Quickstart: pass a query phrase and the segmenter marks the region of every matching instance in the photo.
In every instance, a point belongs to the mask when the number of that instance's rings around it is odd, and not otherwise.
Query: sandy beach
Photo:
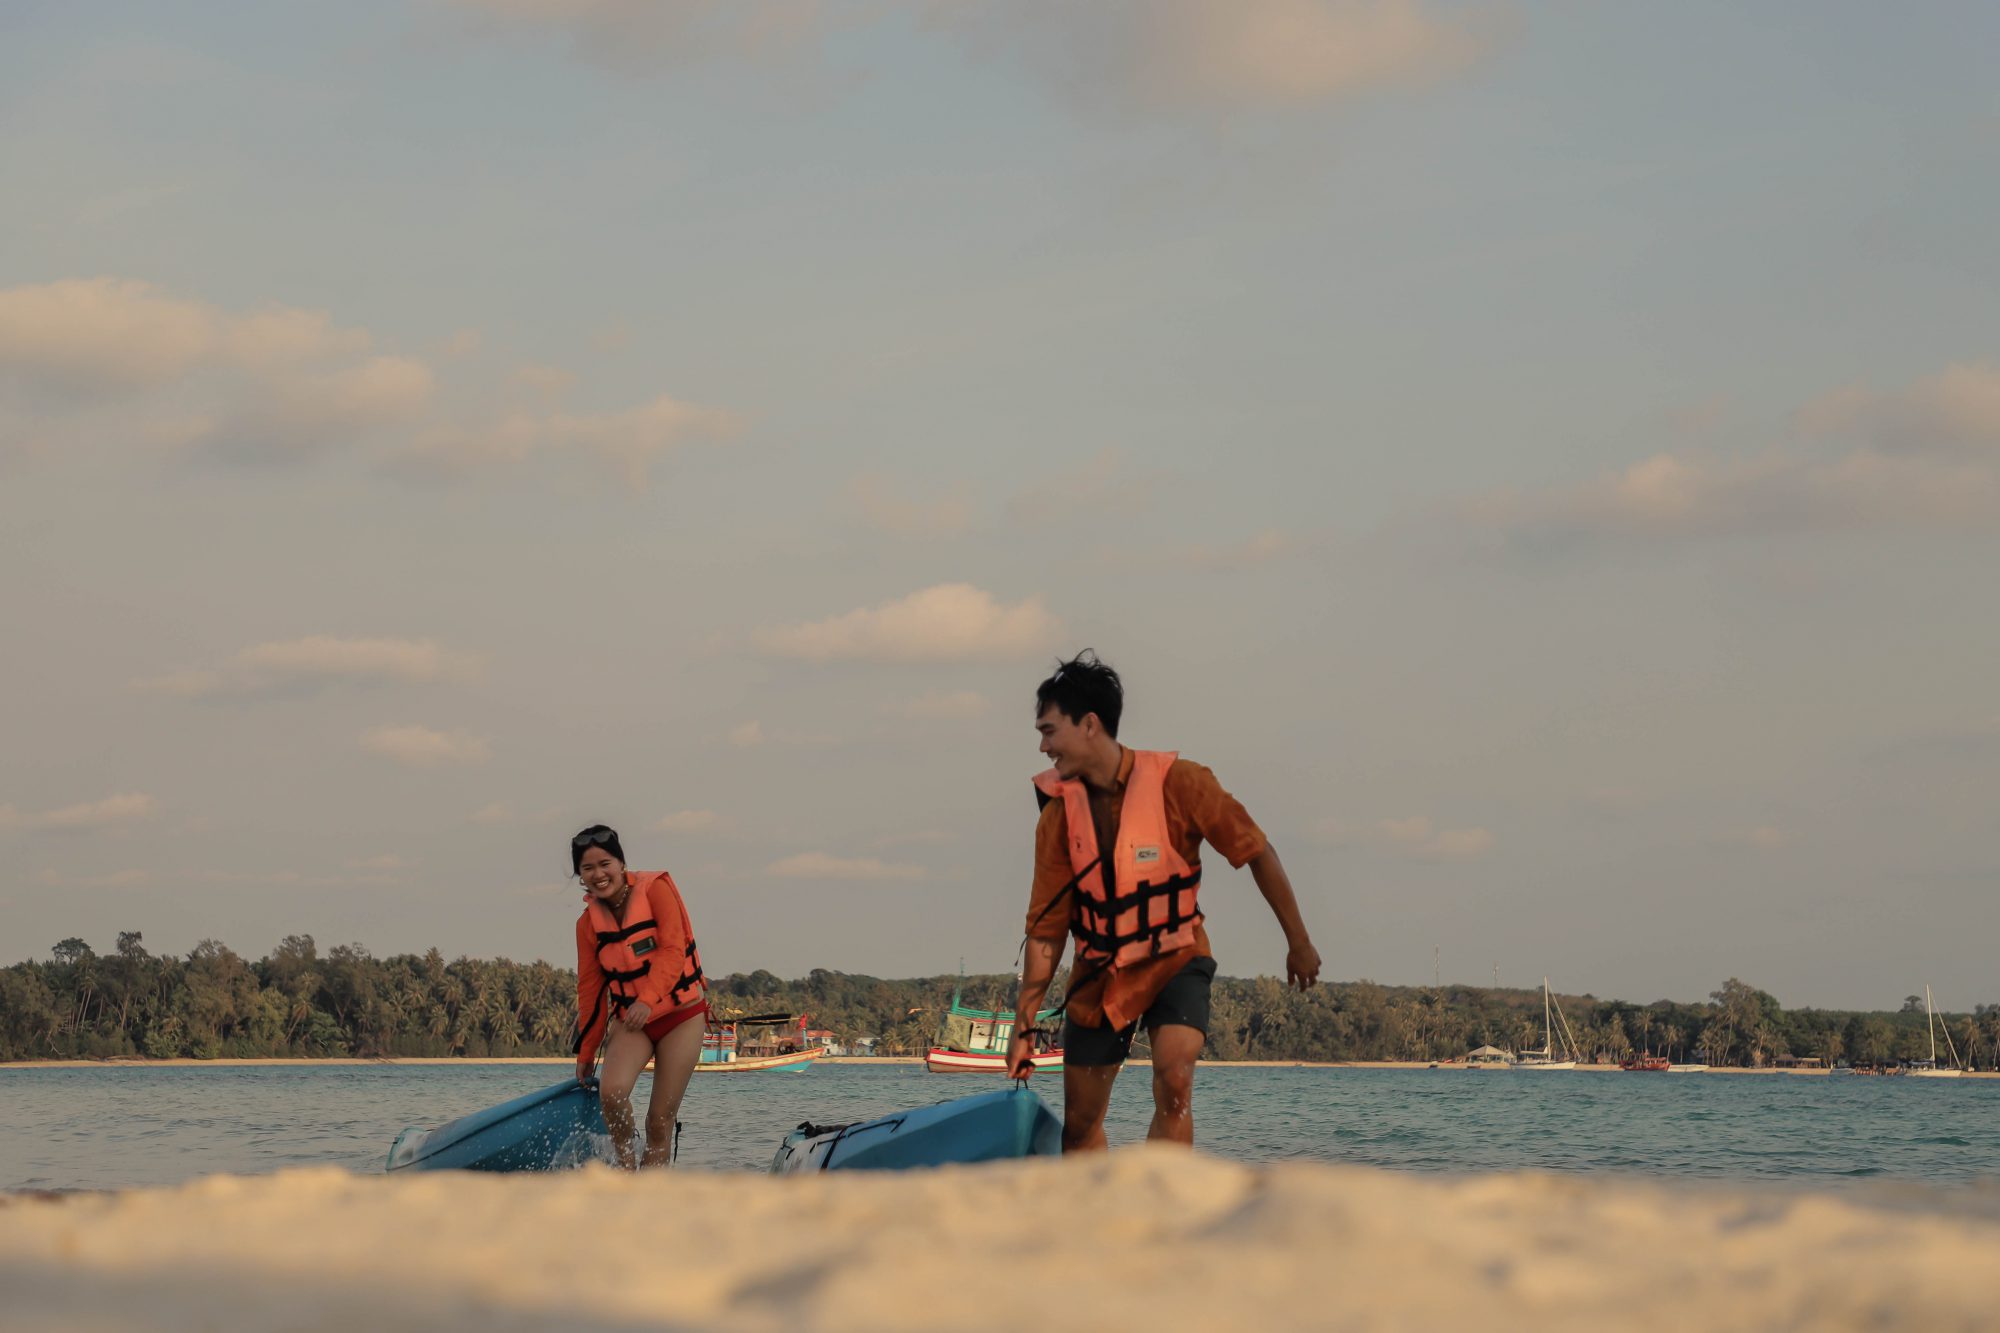
[[[1992,1300],[1976,1277],[2000,1246],[2000,1216],[1925,1211],[1926,1196],[1903,1192],[1895,1209],[1875,1209],[1849,1196],[1665,1188],[1632,1181],[1527,1175],[1427,1177],[1309,1164],[1256,1167],[1138,1147],[1100,1157],[921,1173],[780,1179],[683,1173],[630,1177],[603,1168],[547,1177],[365,1177],[322,1168],[254,1178],[218,1177],[167,1190],[0,1201],[0,1277],[11,1330],[205,1329],[214,1327],[515,1329],[527,1327],[886,1330],[1011,1328],[1042,1315],[1059,1289],[1067,1322],[1087,1327],[1337,1328],[1350,1330],[1529,1329],[1973,1329],[1993,1326]],[[1098,1279],[1073,1280],[1077,1251],[1058,1236],[1061,1218],[1087,1219]],[[584,1258],[578,1240],[613,1236],[630,1265]],[[611,1268],[644,1276],[608,1282]]]

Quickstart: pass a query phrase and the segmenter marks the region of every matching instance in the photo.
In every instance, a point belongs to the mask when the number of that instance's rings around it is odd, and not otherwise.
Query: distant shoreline
[[[182,1057],[156,1060],[137,1057],[0,1062],[0,1071],[25,1069],[122,1068],[126,1069],[361,1066],[573,1066],[571,1057],[549,1056],[541,1057],[295,1057],[199,1059]],[[1468,1065],[1419,1061],[1384,1061],[1202,1060],[1204,1067],[1417,1070],[1466,1070]],[[1829,1076],[1833,1071],[1822,1068],[1762,1068],[1712,1067],[1702,1072],[1727,1075]],[[849,1057],[821,1057],[816,1063],[830,1065],[891,1066],[923,1065],[924,1057]],[[1581,1065],[1573,1073],[1621,1073],[1617,1065]],[[2000,1078],[2000,1071],[1967,1072],[1963,1077],[1978,1079]],[[1134,1058],[1126,1063],[1135,1066],[1150,1066],[1150,1059]]]

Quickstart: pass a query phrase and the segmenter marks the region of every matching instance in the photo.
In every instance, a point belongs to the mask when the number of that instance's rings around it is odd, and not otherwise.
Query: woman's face
[[[578,867],[579,878],[586,892],[597,899],[607,901],[617,896],[625,887],[625,866],[605,848],[594,846],[584,852]]]

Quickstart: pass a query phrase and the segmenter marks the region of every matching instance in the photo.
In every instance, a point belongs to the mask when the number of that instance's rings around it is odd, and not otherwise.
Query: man
[[[1147,1138],[1192,1145],[1194,1067],[1205,1042],[1214,962],[1197,903],[1201,874],[1198,850],[1204,839],[1237,869],[1247,865],[1287,937],[1287,979],[1302,990],[1314,986],[1322,962],[1307,933],[1287,874],[1260,829],[1208,769],[1168,753],[1130,751],[1117,741],[1123,695],[1119,676],[1087,650],[1039,685],[1036,721],[1041,751],[1053,764],[1034,779],[1041,803],[1022,981],[1008,1065],[1017,1078],[1032,1073],[1034,1023],[1069,935],[1077,937],[1064,1023],[1065,1152],[1105,1148],[1103,1121],[1114,1082],[1141,1024],[1152,1042],[1155,1111]]]

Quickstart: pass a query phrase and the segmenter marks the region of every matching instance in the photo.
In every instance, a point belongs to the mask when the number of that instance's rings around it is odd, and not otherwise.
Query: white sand
[[[1258,1168],[1143,1147],[1100,1157],[921,1173],[776,1179],[694,1173],[361,1177],[326,1168],[259,1178],[212,1178],[174,1189],[0,1203],[0,1324],[11,1332],[152,1329],[629,1329],[637,1326],[751,1330],[1092,1329],[1604,1330],[1611,1329],[1994,1329],[2000,1310],[1984,1275],[2000,1251],[2000,1217],[1871,1208],[1846,1197],[1671,1189],[1634,1182],[1531,1175],[1446,1178],[1307,1164]],[[1063,1226],[1085,1228],[1076,1246],[1059,1239]]]

